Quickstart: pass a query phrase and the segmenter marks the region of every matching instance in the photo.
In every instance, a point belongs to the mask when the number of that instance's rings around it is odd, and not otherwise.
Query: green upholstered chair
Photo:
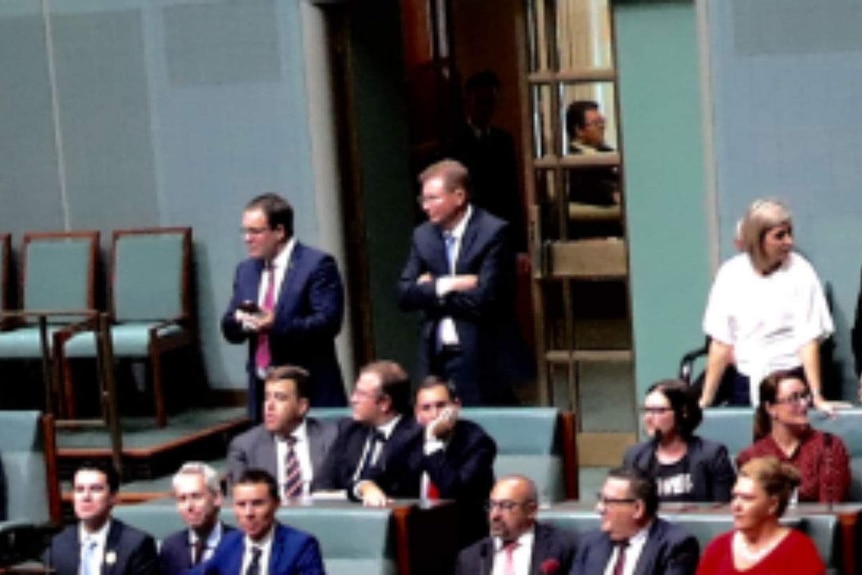
[[[156,419],[160,427],[165,427],[167,420],[163,387],[162,354],[185,346],[196,350],[197,332],[191,307],[191,260],[192,238],[191,227],[114,231],[113,239],[110,285],[111,342],[115,359],[126,358],[147,361],[154,395]],[[95,339],[90,332],[71,333],[58,353],[63,366],[64,393],[67,405],[74,405],[74,383],[68,360],[72,358],[96,358]]]
[[[52,416],[43,416],[39,411],[0,411],[0,457],[2,461],[6,485],[7,519],[28,521],[36,524],[61,521],[60,490],[56,462],[56,447],[53,420]]]
[[[51,347],[56,335],[65,324],[95,315],[95,283],[99,236],[97,231],[56,233],[28,233],[22,238],[19,309],[3,312],[3,322],[0,334],[0,360],[32,360],[42,358],[48,363],[50,359]],[[36,320],[41,315],[47,318],[46,340],[43,345],[41,330]]]

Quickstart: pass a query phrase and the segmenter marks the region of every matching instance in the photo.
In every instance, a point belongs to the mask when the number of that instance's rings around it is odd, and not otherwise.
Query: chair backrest
[[[7,518],[11,520],[21,519],[37,523],[60,520],[60,497],[56,463],[56,453],[53,420],[37,411],[0,411],[0,451],[6,487]]]
[[[703,438],[718,442],[726,446],[733,462],[740,452],[754,443],[753,436],[754,408],[750,407],[719,407],[704,409],[703,414],[703,419],[696,431],[697,435]]]
[[[155,321],[190,316],[191,245],[192,241],[191,228],[183,227],[115,231],[113,237],[111,284],[111,311],[116,322],[139,321]]]
[[[858,408],[840,410],[835,418],[823,418],[818,414],[811,412],[810,417],[813,427],[823,431],[831,433],[841,439],[847,448],[850,459],[851,475],[851,482],[849,496],[849,500],[855,502],[862,502],[862,409]]]
[[[99,232],[95,231],[54,233],[28,233],[23,236],[20,306],[26,310],[82,310],[95,308],[95,287]],[[54,322],[63,323],[68,322],[69,318],[48,319]]]

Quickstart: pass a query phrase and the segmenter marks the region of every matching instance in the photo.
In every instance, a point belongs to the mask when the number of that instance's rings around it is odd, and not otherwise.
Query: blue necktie
[[[447,260],[450,274],[454,274],[455,270],[455,246],[456,238],[452,232],[447,231],[443,233]]]

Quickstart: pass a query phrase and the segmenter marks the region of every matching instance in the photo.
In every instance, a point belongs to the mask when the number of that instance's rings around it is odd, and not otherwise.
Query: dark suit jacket
[[[159,555],[160,575],[178,575],[193,567],[191,560],[191,548],[189,544],[189,529],[184,529],[167,536],[162,542],[159,551]],[[223,523],[221,525],[222,535],[214,552],[219,549],[224,541],[227,533],[234,530],[234,528]]]
[[[699,559],[699,545],[696,539],[681,528],[657,517],[649,530],[648,538],[634,571],[634,575],[694,575]],[[613,552],[613,544],[606,533],[596,530],[582,535],[571,575],[590,575],[603,573]]]
[[[410,464],[410,453],[416,450],[418,438],[423,432],[423,428],[416,423],[412,415],[406,414],[401,417],[384,445],[376,463],[363,473],[359,480],[372,480],[390,497],[411,498],[419,497],[421,473],[418,467]],[[345,489],[349,498],[356,500],[353,492],[355,486],[354,475],[362,457],[365,445],[372,430],[364,424],[348,419],[339,421],[339,434],[330,452],[325,475],[331,482],[327,489]]]
[[[462,238],[455,270],[457,274],[474,274],[478,276],[478,286],[470,291],[450,292],[441,298],[436,295],[435,282],[416,283],[419,277],[427,273],[436,278],[450,275],[442,230],[428,221],[415,228],[409,257],[398,282],[399,304],[403,311],[421,311],[419,365],[422,378],[430,373],[435,352],[438,322],[445,317],[451,317],[455,324],[462,352],[462,372],[457,374],[440,373],[436,375],[453,378],[465,405],[502,403],[511,397],[511,376],[506,361],[519,354],[513,349],[516,335],[513,311],[515,275],[515,256],[508,239],[508,224],[475,206]],[[478,393],[465,394],[465,386],[478,385]]]
[[[693,436],[689,442],[688,447],[689,469],[693,486],[693,490],[690,500],[697,502],[730,502],[732,488],[736,478],[736,474],[730,461],[726,447],[719,443]],[[656,446],[654,441],[646,441],[630,447],[625,454],[623,462],[624,467],[634,467],[651,476],[653,475],[653,463]]]
[[[151,536],[125,524],[117,519],[112,519],[106,539],[104,559],[101,575],[159,575],[159,568],[155,542]],[[50,545],[44,556],[44,562],[55,570],[58,575],[78,575],[80,562],[81,544],[79,537],[79,527],[76,523],[67,527],[60,533],[53,537]]]
[[[574,533],[559,529],[551,525],[536,523],[534,541],[531,559],[530,575],[543,575],[542,564],[550,560],[555,560],[559,565],[558,569],[552,573],[562,575],[569,572],[577,549],[580,545],[578,538]],[[488,537],[464,549],[459,555],[456,567],[456,575],[490,575],[493,567],[494,554],[493,539]],[[601,575],[600,571],[588,575]]]
[[[344,291],[341,278],[334,260],[330,255],[296,241],[276,302],[274,325],[269,335],[270,348],[273,365],[289,364],[299,366],[309,371],[312,387],[311,406],[345,406],[346,399],[334,341],[341,328],[344,312]],[[231,343],[250,342],[247,366],[250,379],[250,392],[257,394],[254,358],[257,337],[243,330],[241,324],[235,320],[235,312],[243,301],[258,301],[258,293],[264,262],[259,259],[248,259],[239,264],[236,271],[232,297],[221,323],[223,336]],[[263,398],[255,397],[253,405],[258,406]]]
[[[312,535],[277,523],[273,539],[268,571],[269,575],[324,575],[324,569],[318,541]],[[189,572],[190,575],[236,575],[240,573],[243,559],[245,534],[240,530],[235,530],[225,536],[218,549],[208,561],[199,565]]]
[[[258,425],[236,437],[230,443],[227,456],[228,478],[232,484],[247,468],[259,468],[268,471],[273,477],[278,478],[277,452],[273,436],[263,425]],[[308,417],[306,421],[306,432],[308,439],[308,449],[313,471],[311,491],[319,490],[332,482],[323,477],[326,458],[336,438],[338,430],[334,422],[324,422]]]

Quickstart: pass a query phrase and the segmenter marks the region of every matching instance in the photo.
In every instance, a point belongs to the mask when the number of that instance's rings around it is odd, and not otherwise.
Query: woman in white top
[[[767,199],[754,201],[742,221],[740,239],[742,253],[735,255],[722,265],[713,283],[703,321],[703,329],[710,338],[706,371],[700,403],[705,407],[712,403],[723,374],[728,365],[733,363],[739,375],[735,380],[731,403],[739,405],[757,404],[757,385],[765,376],[777,370],[796,370],[811,388],[814,408],[833,413],[835,407],[823,398],[821,391],[819,344],[833,333],[834,327],[819,278],[808,261],[793,250],[793,231],[791,214],[779,201]]]

